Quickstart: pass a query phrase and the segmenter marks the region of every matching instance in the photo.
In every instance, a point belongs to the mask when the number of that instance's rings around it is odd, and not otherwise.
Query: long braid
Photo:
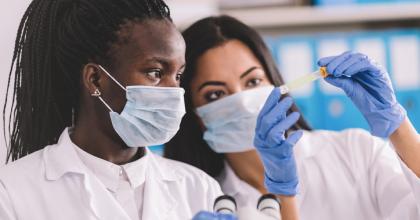
[[[78,116],[73,113],[78,109],[79,101],[81,71],[84,65],[91,61],[102,62],[112,62],[111,45],[119,40],[117,34],[122,24],[131,21],[141,21],[147,19],[166,19],[171,20],[168,6],[161,0],[33,0],[24,14],[18,29],[7,88],[6,101],[3,108],[4,132],[8,148],[7,161],[14,160],[38,150],[49,144],[56,143],[60,134],[65,127],[72,125],[73,118]],[[6,126],[6,116],[8,112],[8,125]],[[11,83],[14,79],[13,87]]]

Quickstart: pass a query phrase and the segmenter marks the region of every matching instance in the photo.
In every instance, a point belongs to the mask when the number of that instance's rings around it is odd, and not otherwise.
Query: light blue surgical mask
[[[180,124],[185,112],[184,95],[185,91],[181,88],[173,87],[135,86],[130,86],[124,87],[108,72],[101,66],[99,66],[116,84],[126,91],[126,95],[127,101],[123,110],[120,114],[114,112],[111,108],[103,99],[100,95],[96,95],[110,111],[111,122],[116,132],[129,147],[140,147],[164,144],[170,140],[175,135],[179,129]]]
[[[254,149],[253,142],[257,117],[265,102],[274,87],[272,86],[265,86],[237,93],[197,108],[195,113],[200,117],[206,128],[203,138],[214,152],[221,153],[242,152]]]

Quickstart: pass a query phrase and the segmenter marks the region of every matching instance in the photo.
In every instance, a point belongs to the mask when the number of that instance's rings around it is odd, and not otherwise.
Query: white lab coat
[[[371,220],[382,219],[401,220],[420,219],[420,181],[414,173],[401,162],[391,146],[381,139],[373,137],[368,133],[360,129],[350,129],[342,132],[322,131],[305,132],[302,138],[295,146],[295,155],[300,183],[299,188],[300,192],[297,197],[300,215],[302,220],[326,220],[330,219],[351,220]],[[247,184],[237,177],[230,167],[226,167],[219,179],[223,192],[234,196],[239,204],[255,206],[260,194]]]
[[[0,173],[0,220],[14,219],[25,220],[86,220],[90,219],[111,220],[129,220],[128,215],[105,187],[82,163],[76,152],[66,129],[56,145],[52,145],[1,168]],[[147,167],[143,203],[143,211],[141,215],[143,220],[184,219],[191,219],[193,215],[202,210],[212,210],[214,199],[222,193],[217,182],[203,172],[191,166],[154,155],[150,151],[150,163]]]

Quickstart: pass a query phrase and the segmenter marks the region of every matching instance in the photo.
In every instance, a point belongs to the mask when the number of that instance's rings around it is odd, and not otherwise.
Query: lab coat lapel
[[[116,220],[114,219],[123,220],[131,220],[127,213],[123,210],[121,206],[106,188],[96,177],[91,174],[87,175],[84,175],[84,185],[86,202],[95,214],[98,219],[103,220]]]
[[[55,181],[65,177],[67,175],[72,175],[71,178],[79,178],[82,183],[82,189],[84,200],[99,220],[130,220],[130,218],[122,208],[107,190],[105,186],[85,167],[74,148],[76,147],[69,137],[68,129],[65,129],[60,138],[57,144],[49,147],[44,152],[44,160],[46,168],[46,177],[48,180]]]
[[[306,173],[308,169],[307,170],[307,165],[309,164],[313,165],[307,161],[312,161],[312,157],[316,154],[313,152],[313,148],[314,144],[312,143],[310,138],[312,134],[308,131],[304,131],[304,133],[300,140],[297,142],[294,148],[295,160],[297,162],[298,174],[299,178],[298,191],[299,192],[296,196],[297,200],[297,204],[299,208],[302,207],[303,201],[305,201],[306,195],[306,189],[307,187],[305,186],[306,182],[310,183],[310,180],[307,181],[303,178],[308,176]],[[316,148],[319,150],[319,147]]]
[[[174,219],[174,212],[177,205],[177,201],[176,201],[168,187],[171,184],[175,184],[176,177],[173,173],[173,170],[168,169],[165,164],[158,164],[157,158],[149,150],[150,156],[150,163],[147,170],[146,175],[146,181],[144,194],[143,207],[142,219],[150,219],[159,220]]]

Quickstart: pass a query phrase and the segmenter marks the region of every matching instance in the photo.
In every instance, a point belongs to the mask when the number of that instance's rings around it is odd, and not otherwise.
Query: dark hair
[[[186,43],[186,59],[187,65],[181,81],[181,85],[185,90],[186,114],[183,119],[179,130],[175,137],[165,145],[165,156],[169,158],[187,163],[197,167],[214,177],[218,176],[224,167],[224,155],[213,151],[202,138],[203,134],[199,125],[198,118],[194,112],[194,108],[192,104],[192,92],[190,88],[192,79],[195,77],[195,71],[198,58],[208,50],[214,48],[223,44],[230,40],[237,39],[249,47],[262,65],[271,83],[277,86],[282,85],[284,82],[278,70],[275,62],[269,50],[260,36],[256,31],[232,17],[226,16],[220,16],[218,17],[209,17],[198,21],[183,32]],[[301,117],[293,129],[299,129],[312,130],[305,120]],[[293,105],[290,111],[299,111],[297,107]]]
[[[78,108],[81,73],[83,66],[89,62],[112,62],[111,46],[121,40],[117,32],[122,28],[121,26],[132,21],[140,22],[146,19],[167,19],[171,21],[169,7],[161,0],[33,0],[25,12],[18,29],[9,77],[5,104],[3,110],[5,137],[9,135],[7,161],[14,160],[38,150],[49,144],[54,144],[65,127],[72,125],[73,118],[78,116],[74,113]],[[6,111],[11,104],[8,122],[8,128],[6,133]],[[6,99],[12,93],[11,101]],[[14,77],[14,86],[10,83]]]

